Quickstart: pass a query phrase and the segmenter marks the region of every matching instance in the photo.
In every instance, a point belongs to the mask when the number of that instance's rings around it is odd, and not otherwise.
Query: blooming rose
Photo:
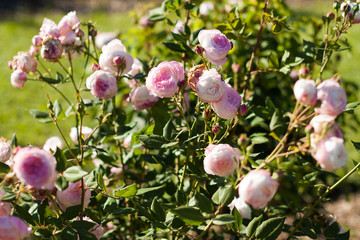
[[[216,102],[211,102],[211,106],[215,113],[220,117],[224,119],[230,119],[236,117],[236,115],[240,106],[241,101],[241,97],[237,91],[232,88],[229,84],[226,84],[225,88],[225,92],[220,100]]]
[[[11,75],[11,83],[13,87],[18,88],[22,88],[25,83],[27,79],[25,72],[21,71],[23,70],[17,69],[19,70],[15,70]]]
[[[51,36],[55,38],[59,38],[60,36],[60,30],[55,22],[49,19],[45,18],[44,19],[42,25],[40,29],[40,33],[39,34],[42,39],[44,39]]]
[[[314,130],[314,134],[321,135],[323,136],[325,134],[328,136],[334,136],[342,138],[343,137],[339,126],[334,120],[335,120],[333,116],[320,114],[316,116],[311,120],[309,124]]]
[[[151,95],[149,91],[146,87],[147,86],[141,86],[143,87],[136,88],[132,90],[129,96],[130,98],[130,100],[134,107],[134,109],[140,111],[140,110],[149,109],[157,102],[159,98],[156,96]]]
[[[332,79],[328,79],[319,84],[317,88],[317,99],[321,101],[321,103],[320,107],[315,109],[316,112],[320,114],[324,114],[328,115],[335,116],[335,117],[343,112],[346,108],[347,101],[346,94],[344,90],[336,80]]]
[[[271,199],[272,199],[276,192],[278,187],[278,182],[270,177],[270,173],[265,170],[261,169],[259,170],[254,170],[248,173],[243,179],[240,183],[238,191],[239,191],[239,197],[249,204],[255,209],[264,208]]]
[[[209,15],[209,11],[213,10],[214,8],[214,6],[212,2],[206,1],[204,2],[202,2],[199,7],[199,14],[205,16]]]
[[[76,14],[76,11],[71,11],[61,19],[58,25],[58,27],[60,30],[61,35],[65,35],[71,31],[73,30],[73,28],[80,24],[80,22]]]
[[[228,206],[232,211],[235,206],[236,208],[242,217],[243,218],[251,219],[251,209],[249,205],[242,199],[241,198],[237,198],[235,197],[234,199]]]
[[[13,58],[12,65],[12,69],[15,70],[21,70],[26,73],[35,72],[36,72],[37,67],[38,63],[37,62],[30,53],[26,52],[18,52],[18,55]]]
[[[199,80],[196,85],[196,90],[198,95],[201,100],[208,102],[216,102],[220,100],[220,99],[224,94],[226,90],[226,85],[223,81],[220,74],[214,69],[209,69],[211,70],[205,70],[199,79]]]
[[[102,69],[106,71],[112,72],[114,74],[123,74],[127,73],[131,70],[133,62],[134,61],[131,55],[126,52],[126,49],[122,43],[119,39],[114,39],[106,45],[102,47],[102,53],[100,56],[99,60],[99,64]],[[114,59],[121,59],[121,64],[116,64],[114,63]]]
[[[58,190],[56,194],[56,199],[59,205],[64,211],[69,207],[82,204],[81,203],[82,195],[82,190],[81,181],[79,181],[74,183],[70,182],[68,186],[65,190],[61,191]],[[85,207],[89,204],[91,196],[91,194],[90,190],[86,189],[86,186],[83,187],[87,190],[85,190],[84,201],[84,207]]]
[[[81,133],[83,137],[83,139],[87,139],[89,137],[93,130],[91,128],[84,126],[82,126],[81,131]],[[77,127],[72,127],[70,133],[70,138],[71,138],[73,142],[77,144],[78,142],[78,132],[76,128]],[[79,129],[79,133],[80,135],[80,131]],[[79,128],[80,130],[80,127]]]
[[[178,83],[184,80],[184,68],[180,63],[175,61],[169,62],[161,62],[158,66],[151,69],[146,80],[146,86],[151,93],[152,94],[161,98],[166,97],[170,97],[174,96],[178,89]]]
[[[63,142],[61,138],[56,136],[54,136],[49,138],[48,138],[45,143],[43,147],[44,150],[48,152],[55,152],[57,148],[62,149],[63,147]]]
[[[218,30],[214,29],[212,30],[201,30],[199,33],[198,37],[200,44],[204,49],[204,54],[207,59],[216,66],[225,64],[227,60],[226,56],[231,49],[232,45],[228,38]]]
[[[62,54],[63,50],[63,47],[60,41],[60,40],[50,37],[48,38],[47,38],[43,41],[43,45],[41,49],[41,56],[45,61],[52,62],[57,62],[60,58]]]
[[[101,48],[116,38],[116,33],[112,32],[101,32],[103,33],[98,33],[95,38],[95,43],[97,47]]]
[[[64,45],[69,45],[73,44],[76,40],[76,35],[74,31],[71,31],[65,34],[60,36],[59,38],[60,42]]]
[[[334,171],[346,165],[348,156],[346,149],[344,145],[344,140],[341,138],[330,136],[332,137],[326,137],[321,140],[318,144],[316,150],[313,154],[314,159],[320,164],[320,167],[328,171]]]
[[[27,147],[19,149],[14,158],[14,163],[13,170],[17,177],[27,184],[35,188],[40,189],[38,188],[52,189],[56,180],[57,176],[56,165],[56,160],[54,156],[48,152],[44,150],[34,147],[33,148]]]
[[[3,216],[9,216],[11,212],[11,207],[10,203],[6,202],[3,202],[2,203],[1,198],[5,196],[6,192],[0,189],[0,217]]]
[[[0,140],[0,162],[5,162],[10,159],[11,155],[11,142],[6,140],[6,139],[1,137]]]
[[[30,231],[28,227],[23,220],[17,217],[13,216],[3,216],[1,217],[0,218],[0,240],[21,240],[25,238],[30,236]]]
[[[91,90],[92,95],[98,98],[106,99],[110,99],[116,95],[118,90],[116,77],[112,74],[108,72],[102,70],[98,70],[88,77],[86,81],[86,87]]]
[[[317,99],[317,95],[316,84],[314,80],[306,79],[301,79],[297,81],[296,82],[294,86],[294,94],[297,101],[301,103],[306,105],[313,106],[316,104]]]
[[[234,148],[227,144],[221,144],[215,145],[211,144],[205,149],[204,168],[205,172],[208,174],[220,176],[227,176],[232,174],[236,169],[238,165],[241,156],[242,156],[238,149]]]

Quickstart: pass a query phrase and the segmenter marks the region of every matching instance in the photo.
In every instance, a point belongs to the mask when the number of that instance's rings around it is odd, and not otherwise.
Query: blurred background
[[[120,39],[124,42],[137,40],[125,37],[136,31],[139,27],[137,23],[141,16],[148,15],[148,10],[159,6],[161,0],[61,0],[13,0],[9,1],[1,0],[0,5],[0,44],[1,48],[0,65],[0,136],[10,139],[15,133],[21,146],[27,144],[42,146],[47,138],[54,135],[58,135],[56,127],[51,123],[40,123],[29,114],[29,109],[39,109],[46,112],[47,94],[54,100],[60,96],[48,86],[38,82],[26,83],[24,87],[20,89],[13,88],[10,82],[10,76],[12,72],[6,64],[20,51],[27,51],[31,44],[31,38],[38,33],[44,17],[49,18],[57,23],[67,12],[75,10],[80,20],[85,22],[91,19],[97,28],[99,32],[113,31],[120,35]],[[341,191],[335,192],[335,197],[340,196],[337,201],[326,206],[336,215],[340,223],[347,227],[353,226],[352,231],[353,239],[360,239],[354,236],[360,236],[360,230],[357,223],[360,217],[360,202],[355,200],[360,198],[357,193],[360,178],[358,174],[354,174],[348,183],[339,188],[347,192],[356,192],[350,195],[341,195]],[[357,41],[360,37],[360,24],[352,26],[346,37],[352,48],[335,56],[342,59],[336,70],[344,80],[360,86],[360,46]],[[321,19],[322,15],[332,10],[332,0],[286,0],[288,4],[295,14],[289,18],[310,18],[314,17]],[[359,161],[359,156],[353,147],[351,141],[360,142],[360,136],[358,128],[347,126],[342,126],[349,155],[349,162],[347,168],[339,171],[339,175],[343,175],[349,169],[353,167],[352,159]],[[353,94],[347,97],[353,101],[360,101],[360,91],[354,89]],[[65,129],[70,129],[72,121],[64,121],[59,124]],[[302,37],[310,41],[305,30]],[[360,107],[355,112],[360,117]],[[81,70],[81,64],[75,64]],[[345,115],[349,119],[352,115]]]

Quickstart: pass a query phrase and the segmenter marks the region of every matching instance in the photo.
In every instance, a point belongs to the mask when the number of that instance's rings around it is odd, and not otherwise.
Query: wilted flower
[[[62,54],[63,50],[63,47],[60,41],[60,40],[50,37],[48,38],[47,38],[43,41],[43,45],[41,49],[41,56],[45,61],[52,62],[57,62],[60,58]]]
[[[18,55],[14,57],[11,65],[13,70],[21,70],[26,73],[35,72],[36,72],[37,67],[38,63],[37,62],[32,55],[28,52],[18,52]]]
[[[188,78],[188,83],[193,90],[196,91],[196,85],[206,68],[204,64],[200,64],[202,65],[197,65],[193,67],[189,70],[187,74]]]

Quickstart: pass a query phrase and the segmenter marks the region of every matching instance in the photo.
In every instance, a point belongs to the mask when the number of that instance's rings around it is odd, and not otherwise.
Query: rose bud
[[[98,70],[88,77],[86,81],[86,87],[91,90],[91,94],[96,97],[98,98],[105,99],[110,99],[114,97],[117,93],[118,90],[116,77],[112,74],[108,72],[102,70]]]
[[[79,28],[75,30],[76,37],[83,37],[84,36],[84,32],[80,29]]]
[[[73,142],[77,144],[78,142],[78,131],[80,135],[80,130],[79,130],[77,131],[76,127],[72,127],[70,133],[70,138],[71,138]],[[81,131],[82,129],[81,133],[83,137],[83,139],[87,139],[90,135],[92,133],[93,129],[90,128],[85,126],[82,126]],[[80,129],[80,127],[78,128]]]
[[[220,176],[222,177],[231,175],[236,169],[239,163],[240,157],[243,155],[237,150],[239,149],[234,148],[227,144],[220,144],[216,145],[210,144],[205,150],[205,157],[203,163],[205,172],[208,174]]]
[[[320,114],[330,115],[335,117],[343,112],[346,108],[347,101],[346,94],[344,90],[340,85],[338,82],[333,79],[329,79],[322,82],[322,83],[317,86],[317,100],[321,100],[321,104],[319,108],[315,108],[315,111]]]
[[[249,205],[243,200],[241,198],[237,198],[235,197],[234,199],[228,206],[232,212],[235,206],[236,208],[242,217],[242,218],[251,219],[251,209]]]
[[[55,38],[59,38],[60,36],[60,30],[55,22],[49,19],[45,18],[44,19],[42,25],[40,29],[40,33],[39,34],[40,36],[43,40],[49,37]]]
[[[255,170],[251,171],[244,177],[240,183],[238,191],[239,191],[239,197],[249,204],[255,209],[257,209],[265,207],[275,194],[277,190],[278,186],[278,182],[270,177],[270,173],[265,170],[261,169],[259,170]]]
[[[204,56],[212,63],[217,66],[225,64],[227,60],[226,56],[231,49],[232,47],[230,42],[228,38],[218,30],[214,29],[212,30],[201,30],[199,33],[198,38],[200,43],[204,50]]]
[[[335,14],[333,12],[329,12],[327,15],[327,17],[329,20],[333,20],[335,18]]]
[[[51,153],[52,152],[56,152],[56,149],[63,149],[64,145],[62,139],[60,137],[54,136],[49,138],[48,138],[45,143],[43,147],[44,150]]]
[[[126,52],[126,49],[122,43],[119,39],[114,39],[106,45],[102,47],[102,53],[100,56],[99,60],[99,64],[102,69],[106,71],[108,71],[116,75],[128,73],[131,70],[133,62],[134,61],[131,55]],[[118,66],[119,65],[114,65],[113,59],[117,57],[119,57],[124,62],[122,63],[124,67],[120,70]]]
[[[302,67],[304,68],[299,69],[299,76],[303,78],[305,78],[309,73],[308,69],[306,67]]]
[[[232,66],[231,66],[234,73],[236,73],[240,72],[241,68],[239,64],[234,64],[236,63],[232,64]]]
[[[204,2],[202,2],[199,7],[199,14],[203,16],[208,16],[210,11],[214,10],[214,6],[212,2],[206,1]]]
[[[69,207],[77,205],[80,205],[82,200],[82,186],[81,181],[78,181],[74,183],[70,182],[68,186],[65,190],[62,191],[58,190],[56,194],[56,199],[59,205],[64,212],[68,207]],[[86,189],[86,186],[84,186],[85,191],[84,198],[84,207],[88,206],[89,202],[90,204],[91,193],[89,189]]]
[[[29,51],[30,55],[34,57],[36,53],[37,55],[39,53],[39,49],[37,47],[33,46],[31,46]]]
[[[133,105],[134,109],[140,111],[145,109],[149,109],[157,102],[159,98],[150,94],[149,90],[145,87],[147,86],[141,86],[143,87],[136,88],[132,90],[129,96],[130,98],[130,100]]]
[[[36,36],[33,36],[32,41],[33,45],[37,47],[41,46],[42,42],[42,38],[38,35],[34,35]]]
[[[13,58],[12,65],[13,70],[21,70],[26,73],[35,72],[36,72],[37,67],[38,63],[37,62],[30,53],[26,52],[18,52],[18,55]]]
[[[63,47],[60,41],[60,40],[54,38],[48,37],[50,38],[45,39],[43,43],[43,45],[41,49],[41,56],[45,61],[52,62],[57,62],[61,57],[63,51]]]
[[[5,196],[6,192],[0,189],[0,217],[3,216],[9,216],[11,212],[11,207],[10,203],[6,202],[2,202],[1,199],[1,198]],[[1,238],[1,232],[0,234],[0,240]]]
[[[95,39],[95,43],[98,48],[101,48],[106,45],[110,42],[116,38],[116,33],[110,32],[104,32],[102,33],[98,33]]]
[[[301,79],[297,81],[296,82],[294,86],[294,94],[297,101],[305,105],[312,106],[316,105],[317,99],[317,93],[316,84],[314,80],[306,79]]]
[[[0,240],[22,240],[30,236],[30,229],[32,229],[28,227],[23,220],[17,217],[13,216],[3,216],[1,217],[0,218]]]
[[[240,109],[240,113],[242,116],[247,112],[247,108],[246,104],[241,104]]]
[[[13,66],[13,62],[14,61],[10,60],[8,62],[8,67],[11,69],[13,69],[12,64]]]
[[[200,55],[202,55],[204,50],[201,46],[196,46],[194,50],[195,52],[196,53]]]
[[[199,79],[199,80],[196,85],[196,90],[199,97],[201,99],[206,102],[215,102],[219,101],[226,91],[226,85],[222,80],[221,76],[215,69],[211,69],[209,70],[205,70]]]
[[[290,72],[289,76],[295,81],[299,79],[299,77],[298,72],[294,69]]]
[[[170,62],[161,62],[158,66],[151,69],[146,80],[146,86],[151,93],[153,95],[157,96],[161,98],[166,97],[173,97],[178,90],[178,83],[184,80],[185,76],[183,75],[185,74],[184,69],[180,62],[172,61]]]
[[[216,124],[216,125],[213,126],[212,131],[214,134],[218,134],[221,129],[221,127],[220,126]]]
[[[61,19],[58,25],[61,35],[64,36],[66,35],[73,30],[73,28],[79,24],[80,22],[76,14],[76,11],[71,11]]]
[[[11,158],[12,149],[11,146],[11,142],[6,140],[6,139],[1,137],[0,140],[0,162],[5,162]]]
[[[25,72],[19,69],[20,70],[15,70],[11,75],[11,83],[15,88],[19,88],[23,87],[23,86],[27,79]]]
[[[229,84],[225,84],[225,92],[220,100],[216,102],[211,102],[211,107],[217,115],[221,118],[226,119],[230,119],[236,117],[241,101],[241,97],[237,91],[232,88]]]
[[[26,147],[19,149],[14,158],[14,163],[13,170],[16,175],[20,179],[25,183],[37,189],[43,188],[48,189],[52,189],[56,180],[57,176],[56,167],[56,160],[54,156],[48,152],[44,150],[34,147],[32,148]]]
[[[196,85],[206,68],[204,64],[200,64],[202,65],[197,65],[193,67],[189,70],[187,75],[188,77],[188,83],[193,90],[196,91]]]
[[[324,137],[318,144],[316,148],[316,150],[313,154],[314,159],[320,164],[320,167],[328,171],[334,171],[346,165],[348,156],[346,149],[344,145],[344,141],[342,138],[334,137]]]

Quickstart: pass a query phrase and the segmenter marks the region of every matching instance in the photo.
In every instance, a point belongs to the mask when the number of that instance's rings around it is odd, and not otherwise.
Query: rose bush
[[[60,134],[49,138],[41,149],[34,146],[19,146],[15,135],[12,140],[0,139],[0,239],[23,239],[29,236],[34,239],[224,239],[226,234],[235,239],[276,239],[280,238],[291,239],[301,236],[313,238],[349,239],[349,231],[339,231],[342,227],[334,220],[324,225],[323,217],[329,215],[322,207],[334,188],[347,179],[360,165],[354,161],[355,167],[346,174],[334,172],[348,163],[348,153],[345,144],[348,140],[341,130],[341,123],[348,120],[342,115],[355,112],[358,102],[348,104],[347,93],[349,89],[345,79],[334,76],[333,56],[348,46],[342,37],[357,20],[358,3],[334,3],[333,10],[324,16],[322,22],[313,18],[300,23],[313,28],[312,42],[300,37],[299,20],[286,18],[292,14],[283,1],[237,1],[203,2],[186,0],[166,1],[159,7],[149,12],[149,16],[137,16],[140,26],[128,34],[100,33],[91,21],[85,22],[72,11],[58,22],[45,18],[39,32],[35,32],[29,52],[19,52],[8,64],[13,73],[8,75],[13,86],[26,92],[26,85],[38,82],[51,86],[59,95],[45,93],[47,112],[33,109],[30,114],[42,122],[53,122]],[[73,66],[78,62],[84,67],[79,74]],[[63,120],[73,123],[70,129],[64,128]],[[73,89],[72,94],[61,92],[65,87]],[[354,142],[355,149],[359,149],[360,143]],[[33,81],[24,86],[26,80]]]

